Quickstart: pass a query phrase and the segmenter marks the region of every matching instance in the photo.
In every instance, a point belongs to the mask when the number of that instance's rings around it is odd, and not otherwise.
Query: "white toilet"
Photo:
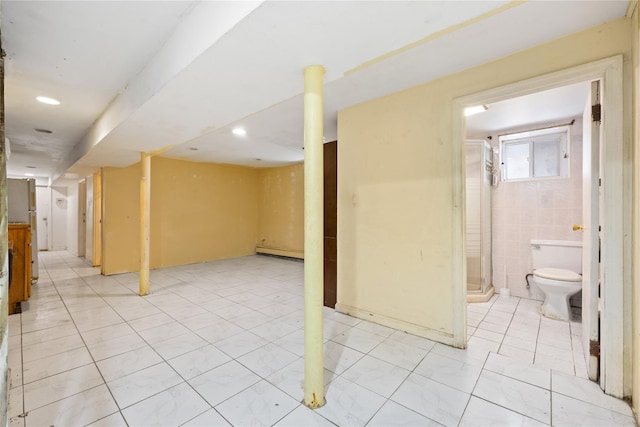
[[[574,241],[542,240],[531,240],[533,275],[533,280],[545,295],[545,299],[541,309],[541,314],[547,317],[563,320],[570,320],[571,315],[569,299],[582,289],[582,243]]]

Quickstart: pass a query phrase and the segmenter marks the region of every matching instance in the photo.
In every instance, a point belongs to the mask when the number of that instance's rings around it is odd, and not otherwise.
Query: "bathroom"
[[[466,117],[467,135],[467,152],[476,159],[467,158],[467,234],[468,302],[484,302],[494,293],[544,302],[544,294],[528,274],[533,273],[531,240],[545,240],[582,242],[583,231],[574,227],[583,225],[583,114],[590,90],[591,82],[583,82],[481,106],[478,113]],[[512,157],[511,164],[507,163],[509,156],[504,151],[510,142],[518,142],[532,135],[559,133],[566,135],[566,140],[558,143],[552,172],[548,173],[537,167],[535,176],[560,175],[556,177],[530,178],[523,175]],[[571,321],[580,322],[582,300],[579,292],[571,297]],[[483,178],[477,179],[479,158],[484,151],[485,174]],[[474,147],[486,146],[485,151]]]

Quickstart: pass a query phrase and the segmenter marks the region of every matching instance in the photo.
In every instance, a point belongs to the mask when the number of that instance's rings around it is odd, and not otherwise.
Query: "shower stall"
[[[481,302],[489,300],[495,291],[492,284],[491,235],[491,189],[494,177],[493,170],[493,151],[489,143],[483,140],[469,140],[466,144],[466,250],[467,272],[467,302]]]

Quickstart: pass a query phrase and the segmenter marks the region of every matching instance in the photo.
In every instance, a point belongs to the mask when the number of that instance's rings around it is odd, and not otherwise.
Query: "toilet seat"
[[[562,281],[567,282],[578,282],[582,281],[582,276],[574,271],[564,269],[552,268],[542,268],[534,271],[534,276],[550,280]]]

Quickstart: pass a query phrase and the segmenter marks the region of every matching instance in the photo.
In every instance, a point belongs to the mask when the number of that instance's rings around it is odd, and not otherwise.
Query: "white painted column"
[[[151,155],[148,153],[141,153],[141,166],[140,197],[140,269],[139,276],[140,280],[139,295],[142,296],[149,294],[149,271],[150,249],[150,202],[151,172]]]
[[[305,302],[304,325],[304,404],[311,408],[317,408],[325,404],[324,389],[323,326],[323,180],[323,77],[325,71],[322,66],[315,65],[304,68],[304,227],[304,286]]]

